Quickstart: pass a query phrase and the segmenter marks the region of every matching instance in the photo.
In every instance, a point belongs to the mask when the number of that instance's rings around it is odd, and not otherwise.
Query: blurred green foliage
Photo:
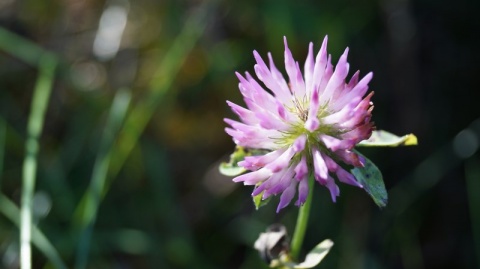
[[[0,268],[18,268],[19,234],[10,210],[20,203],[21,181],[28,117],[41,54],[50,51],[60,60],[40,142],[37,183],[34,197],[35,223],[70,268],[266,268],[252,247],[259,233],[272,223],[281,221],[292,233],[298,208],[290,206],[277,215],[274,202],[256,211],[250,196],[251,190],[219,174],[218,165],[227,159],[234,146],[225,133],[222,118],[233,117],[224,100],[241,103],[234,71],[253,73],[253,49],[263,56],[270,50],[279,68],[283,60],[283,35],[287,36],[295,58],[302,64],[310,41],[318,48],[324,36],[329,34],[329,50],[335,62],[346,46],[350,47],[349,61],[352,70],[373,71],[375,75],[370,87],[374,92],[374,119],[378,127],[399,134],[411,132],[419,136],[419,147],[361,150],[382,170],[389,195],[389,205],[380,211],[365,192],[343,184],[337,204],[332,204],[326,189],[315,187],[310,223],[303,249],[308,250],[324,239],[331,238],[336,243],[319,268],[471,268],[480,266],[479,202],[472,188],[477,187],[480,132],[478,78],[480,41],[474,37],[480,27],[476,12],[480,2],[461,0],[454,3],[427,0],[409,1],[388,0],[290,1],[236,1],[68,0],[62,1],[6,0],[0,2],[0,220]],[[95,163],[109,157],[99,188],[95,188],[95,221],[85,226],[85,200],[92,188]],[[120,114],[118,129],[109,134],[108,119],[114,98],[123,89],[131,96],[124,117]],[[34,246],[34,268],[52,268],[42,247]],[[84,235],[91,237],[86,249],[80,243]]]

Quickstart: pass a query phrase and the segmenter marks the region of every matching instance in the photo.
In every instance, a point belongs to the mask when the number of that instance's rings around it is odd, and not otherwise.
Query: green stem
[[[22,269],[30,269],[32,265],[31,258],[32,252],[31,248],[32,232],[32,200],[34,192],[36,177],[37,161],[37,157],[39,149],[39,145],[38,140],[42,130],[44,118],[54,79],[54,72],[56,64],[55,58],[51,55],[47,53],[42,56],[39,65],[39,74],[34,91],[27,128],[27,138],[25,146],[25,157],[23,165],[23,173],[20,218],[20,260]]]
[[[480,163],[478,159],[473,157],[465,163],[465,173],[466,183],[470,213],[471,224],[473,236],[472,237],[474,246],[474,250],[476,254],[477,262],[477,266],[480,266],[480,202],[480,198],[477,194],[475,190],[478,190],[480,187],[480,183],[478,180],[480,176],[480,171],[479,167]]]
[[[300,207],[296,225],[291,244],[291,256],[293,260],[298,261],[299,256],[305,235],[306,230],[308,222],[313,196],[313,189],[315,180],[312,174],[309,179],[309,191],[308,196],[304,205]]]
[[[32,243],[37,247],[40,252],[42,252],[53,265],[54,268],[61,269],[67,269],[67,267],[61,258],[60,255],[53,245],[39,228],[32,224]],[[20,211],[16,204],[4,195],[0,193],[0,213],[4,215],[8,219],[12,222],[18,227],[20,227]]]
[[[89,250],[93,229],[98,213],[101,200],[100,197],[106,181],[111,158],[110,150],[115,142],[116,136],[123,122],[131,100],[130,89],[121,89],[116,94],[112,103],[102,138],[101,139],[89,187],[85,194],[86,200],[80,224],[80,233],[79,246],[77,250],[77,256],[75,268],[79,269],[83,269],[87,267]]]
[[[0,188],[1,190],[3,170],[4,155],[6,143],[6,124],[2,118],[0,118]]]

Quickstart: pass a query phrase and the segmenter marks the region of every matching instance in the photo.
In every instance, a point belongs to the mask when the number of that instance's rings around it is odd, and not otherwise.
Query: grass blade
[[[207,12],[207,7],[203,7],[196,15],[190,17],[187,21],[182,31],[173,42],[171,47],[166,53],[153,78],[149,86],[149,90],[147,94],[129,114],[119,135],[117,146],[111,148],[112,163],[107,180],[100,193],[100,200],[107,193],[111,183],[138,142],[140,136],[143,132],[151,118],[155,110],[159,105],[169,90],[186,57],[202,34],[205,27],[205,19]],[[85,194],[82,198],[78,206],[74,215],[75,221],[81,221],[83,209],[86,205],[87,195]]]
[[[23,61],[32,66],[39,66],[43,56],[47,53],[44,49],[37,45],[33,42],[18,35],[9,31],[2,27],[0,27],[0,50],[4,50],[9,54]]]
[[[0,118],[0,188],[1,190],[1,186],[3,171],[4,153],[5,151],[6,133],[6,125],[3,119]]]
[[[39,149],[39,144],[38,140],[43,127],[44,118],[54,79],[56,60],[52,55],[47,53],[42,56],[39,65],[39,74],[34,91],[27,128],[27,138],[25,146],[25,156],[23,165],[22,186],[21,208],[20,217],[20,257],[22,269],[31,269],[31,262],[32,210],[32,199],[34,192],[36,178],[37,162],[37,157]]]
[[[42,231],[35,226],[32,226],[32,241],[33,243],[57,269],[67,269],[67,267],[61,258],[59,254],[52,244],[48,239],[42,232]],[[20,226],[20,212],[18,207],[8,198],[4,195],[0,193],[0,213],[2,214],[18,227]]]
[[[89,187],[85,194],[86,195],[85,206],[83,209],[80,225],[80,230],[79,245],[76,258],[76,268],[85,268],[87,264],[90,241],[100,202],[101,193],[104,187],[111,158],[110,150],[123,121],[131,100],[131,95],[129,90],[119,90],[116,94],[111,107],[99,148],[95,162]]]
[[[477,158],[473,158],[466,162],[465,169],[466,187],[468,194],[469,207],[470,211],[471,225],[472,229],[475,255],[474,255],[477,259],[477,268],[480,268],[480,196],[478,196],[478,191],[480,188],[480,180],[479,182],[480,174],[480,162]]]

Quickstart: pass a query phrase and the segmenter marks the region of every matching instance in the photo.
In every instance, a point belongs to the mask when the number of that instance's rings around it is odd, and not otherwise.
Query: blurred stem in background
[[[99,193],[98,199],[101,200],[109,190],[111,184],[132,151],[137,144],[140,136],[146,127],[153,115],[155,111],[171,87],[181,67],[189,53],[191,51],[205,29],[206,19],[210,6],[203,6],[199,8],[197,13],[188,18],[181,32],[174,41],[168,51],[166,51],[161,62],[158,66],[150,83],[148,93],[144,99],[140,100],[127,116],[125,123],[120,133],[115,147],[110,147],[110,154],[112,158],[109,176]],[[88,199],[86,193],[82,198],[76,210],[74,218],[74,222],[81,221],[85,206]]]
[[[412,206],[415,201],[416,201],[430,189],[437,185],[444,175],[451,171],[455,168],[460,166],[464,160],[476,153],[479,148],[476,138],[480,136],[480,118],[478,118],[467,127],[459,132],[451,142],[437,148],[437,150],[424,160],[405,178],[389,190],[390,203],[386,210],[394,216],[398,216],[402,214]]]
[[[40,47],[34,43],[15,34],[8,31],[0,26],[0,50],[4,50],[15,57],[32,66],[39,66],[42,59],[45,54],[45,50]]]
[[[67,269],[67,267],[61,258],[59,254],[55,248],[45,235],[36,226],[32,225],[32,242],[48,259],[57,269]],[[1,214],[8,218],[12,222],[16,225],[20,227],[20,212],[18,207],[9,199],[4,195],[0,193],[0,210]]]
[[[28,40],[20,37],[0,27],[0,49],[30,65],[37,67],[39,72],[32,100],[31,110],[27,127],[27,140],[25,144],[25,154],[23,175],[22,198],[22,206],[21,211],[9,198],[0,193],[0,212],[16,225],[19,227],[21,235],[21,264],[22,268],[31,268],[31,241],[45,255],[56,268],[63,269],[67,268],[57,251],[48,239],[37,227],[32,224],[32,198],[34,193],[37,161],[37,157],[39,146],[38,140],[43,128],[44,117],[54,80],[55,70],[58,65],[58,61],[55,56]],[[3,119],[0,119],[0,178],[3,173],[3,163],[4,157],[7,126]]]
[[[472,231],[473,235],[474,251],[476,255],[477,261],[477,268],[480,268],[480,196],[477,194],[480,189],[480,162],[477,158],[473,158],[467,162],[465,166],[466,187],[468,194],[469,205]]]
[[[6,137],[6,125],[3,119],[1,117],[0,120],[0,190],[1,190],[3,170],[4,157]]]
[[[308,196],[304,205],[300,207],[294,232],[291,244],[291,255],[293,260],[298,262],[299,256],[304,239],[309,218],[310,211],[313,197],[313,191],[315,179],[312,174],[309,179],[309,189]]]
[[[49,53],[44,53],[40,59],[38,65],[39,73],[33,95],[30,114],[28,119],[27,132],[27,139],[25,145],[25,157],[23,165],[22,194],[21,198],[20,227],[20,260],[22,269],[31,269],[31,252],[32,220],[32,199],[34,192],[36,178],[37,164],[37,157],[39,149],[39,139],[43,126],[45,114],[52,87],[54,80],[55,69],[57,62],[53,55]]]
[[[89,187],[85,194],[86,199],[81,221],[79,242],[77,251],[76,268],[81,269],[85,268],[87,264],[89,247],[94,225],[98,212],[98,208],[100,204],[100,197],[106,181],[108,169],[112,155],[110,149],[114,143],[115,138],[125,118],[125,115],[129,106],[131,98],[131,94],[129,89],[121,89],[116,94],[112,104],[101,141],[99,147],[98,153],[95,162]]]

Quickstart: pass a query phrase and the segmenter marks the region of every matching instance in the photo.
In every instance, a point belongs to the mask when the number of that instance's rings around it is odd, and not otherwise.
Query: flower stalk
[[[299,213],[298,213],[296,225],[291,244],[291,257],[294,261],[298,261],[299,256],[304,239],[309,218],[313,197],[313,191],[309,191],[309,193],[305,203],[299,209]],[[309,182],[309,189],[312,190],[314,185],[314,177],[310,175]]]

